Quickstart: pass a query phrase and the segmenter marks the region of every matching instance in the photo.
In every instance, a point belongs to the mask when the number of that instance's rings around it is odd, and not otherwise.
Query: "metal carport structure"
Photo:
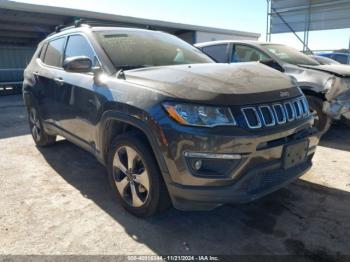
[[[10,85],[20,86],[22,79],[23,71],[35,48],[36,44],[44,38],[50,33],[54,31],[56,26],[61,25],[72,25],[75,20],[80,19],[84,19],[91,22],[126,27],[149,28],[168,32],[177,36],[190,43],[194,43],[198,41],[204,41],[228,39],[238,39],[257,40],[261,34],[240,31],[185,24],[126,16],[89,11],[58,7],[23,3],[9,0],[0,0],[0,92],[4,93],[7,88],[12,89]]]
[[[267,41],[271,41],[271,34],[284,33],[292,32],[296,36],[303,45],[303,51],[310,51],[308,47],[309,39],[309,31],[336,29],[350,28],[350,0],[267,0],[268,7],[267,20],[267,32],[266,37]],[[298,36],[296,32],[304,32],[303,38]]]

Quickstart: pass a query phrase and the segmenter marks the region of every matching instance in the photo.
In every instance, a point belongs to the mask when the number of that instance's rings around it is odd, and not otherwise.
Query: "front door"
[[[63,79],[63,84],[61,87],[61,93],[58,100],[64,110],[64,114],[57,115],[59,124],[65,131],[78,138],[93,147],[94,147],[95,139],[96,125],[101,108],[102,103],[101,101],[102,97],[98,95],[96,91],[98,88],[94,82],[94,77],[93,73],[79,73],[65,72]],[[70,57],[83,56],[89,57],[92,61],[94,67],[99,66],[99,64],[95,53],[85,36],[79,34],[68,36],[63,60]]]

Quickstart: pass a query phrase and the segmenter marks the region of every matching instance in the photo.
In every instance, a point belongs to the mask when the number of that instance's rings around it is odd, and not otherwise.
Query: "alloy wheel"
[[[114,181],[122,199],[132,207],[140,207],[144,205],[147,200],[149,195],[150,185],[149,176],[148,171],[141,156],[132,148],[128,146],[122,146],[117,149],[114,156],[113,161],[113,175]]]
[[[39,141],[41,137],[41,129],[40,120],[38,116],[37,111],[33,108],[31,108],[29,114],[30,128],[31,126],[31,132],[35,141]]]

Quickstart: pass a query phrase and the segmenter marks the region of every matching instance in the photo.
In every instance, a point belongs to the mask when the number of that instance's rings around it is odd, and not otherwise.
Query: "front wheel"
[[[326,133],[329,129],[331,125],[332,121],[332,120],[328,115],[323,112],[323,101],[321,98],[314,96],[307,96],[308,101],[310,109],[310,112],[315,115],[315,119],[314,126],[322,135]]]
[[[56,139],[56,136],[53,136],[46,133],[43,127],[43,125],[40,117],[37,110],[33,107],[29,107],[28,110],[29,127],[34,141],[37,146],[46,147],[44,146],[49,146],[55,143]]]
[[[170,206],[169,196],[164,182],[158,167],[151,148],[147,144],[142,141],[137,134],[127,134],[121,135],[115,138],[109,151],[108,164],[108,171],[110,183],[115,194],[121,201],[124,208],[134,215],[141,217],[151,216],[166,209]]]

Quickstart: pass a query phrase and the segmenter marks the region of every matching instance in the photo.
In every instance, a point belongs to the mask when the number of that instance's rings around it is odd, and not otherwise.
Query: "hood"
[[[153,67],[124,71],[126,81],[131,83],[145,86],[149,88],[156,89],[175,97],[187,100],[231,105],[234,104],[248,104],[279,101],[281,97],[285,98],[295,96],[300,94],[299,89],[295,87],[290,77],[259,63],[225,64],[210,63],[206,64],[181,65],[171,66]]]
[[[300,67],[312,69],[328,73],[341,77],[349,77],[350,75],[350,67],[349,65],[345,65],[339,64],[341,65],[335,64],[333,65],[322,65],[314,66],[304,65],[300,65]]]

